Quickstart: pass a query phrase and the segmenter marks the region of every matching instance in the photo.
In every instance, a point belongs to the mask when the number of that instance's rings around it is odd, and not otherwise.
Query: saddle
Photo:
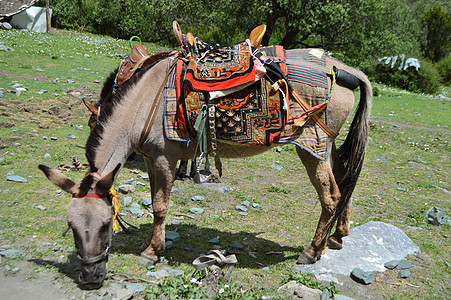
[[[142,67],[147,59],[150,58],[150,55],[144,47],[139,43],[132,46],[131,54],[123,59],[120,64],[118,70],[115,81],[115,85],[119,86],[131,78],[138,69]],[[135,37],[130,38],[130,46],[132,41]]]

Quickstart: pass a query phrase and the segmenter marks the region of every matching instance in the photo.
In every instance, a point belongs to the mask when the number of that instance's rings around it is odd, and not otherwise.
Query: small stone
[[[283,167],[279,165],[275,164],[273,164],[272,163],[271,168],[275,169],[279,171],[283,169]]]
[[[375,158],[377,159],[375,160],[383,162],[388,162],[389,160],[389,158],[383,156],[379,156]]]
[[[42,211],[47,209],[45,208],[47,207],[41,206],[43,205],[39,205],[35,207],[40,210]]]
[[[149,175],[147,174],[141,174],[136,177],[140,178],[144,180],[148,180],[149,179]]]
[[[200,214],[204,213],[205,210],[200,208],[193,207],[193,209],[192,207],[189,211],[192,213],[196,214]]]
[[[133,199],[132,197],[124,197],[123,201],[122,199],[122,204],[125,206],[127,206],[131,204]]]
[[[48,92],[47,90],[41,89],[41,90],[37,92],[37,93],[41,95]]]
[[[320,300],[329,300],[330,298],[330,294],[328,289],[324,289],[321,294]]]
[[[62,192],[62,190],[60,189],[58,189],[54,192],[58,195],[60,195]]]
[[[126,289],[132,290],[138,293],[142,292],[146,289],[147,285],[148,284],[140,283],[129,283],[125,285]]]
[[[239,215],[243,216],[247,216],[249,214],[246,212],[239,212]]]
[[[143,198],[142,200],[142,204],[145,206],[151,206],[152,204],[152,199],[150,198]]]
[[[246,212],[247,210],[247,208],[241,205],[237,205],[236,204],[235,209],[239,211]]]
[[[181,237],[179,233],[178,232],[166,230],[165,233],[165,240],[168,241],[176,242],[176,241],[180,240]]]
[[[219,244],[219,237],[215,237],[215,238],[209,240],[208,243],[213,244]]]
[[[74,125],[74,128],[81,131],[83,130],[83,125]]]
[[[255,208],[259,208],[260,206],[260,204],[256,203],[252,203],[252,207]]]
[[[428,218],[428,221],[432,224],[437,226],[446,224],[447,220],[446,210],[445,212],[445,210],[438,207],[430,207],[425,213],[424,211],[424,216]]]
[[[0,256],[2,256],[8,258],[15,258],[19,256],[22,256],[23,254],[20,250],[14,249],[8,249],[6,250],[0,251]]]
[[[279,146],[278,145],[275,149],[275,150],[277,153],[281,153],[283,150],[283,148]]]
[[[218,215],[214,214],[210,214],[209,217],[214,219],[218,219],[221,217]]]
[[[412,273],[408,270],[401,270],[400,272],[399,270],[398,276],[401,278],[408,278],[411,274]]]
[[[386,268],[391,270],[397,267],[399,263],[399,260],[393,260],[388,262],[387,262],[384,264],[385,268]]]
[[[134,293],[136,293],[132,290],[128,289],[121,288],[123,289],[121,289],[117,291],[115,299],[120,300],[127,300],[132,298]]]
[[[7,181],[11,181],[20,183],[24,183],[28,181],[24,178],[20,176],[16,175],[10,175],[8,176],[7,177]]]
[[[397,190],[403,192],[407,192],[407,190],[403,188],[399,187],[397,187]]]
[[[339,294],[335,294],[334,296],[334,300],[355,300],[354,298]]]
[[[45,159],[50,159],[51,157],[51,155],[47,153],[45,153],[43,157]]]
[[[134,215],[137,215],[135,216],[140,217],[144,215],[144,211],[140,208],[139,204],[135,203],[132,203],[130,207],[126,210],[128,211]]]
[[[190,199],[193,201],[205,201],[205,197],[201,196],[194,196]]]
[[[56,137],[50,137],[50,140],[53,141],[55,141],[59,139]]]
[[[242,202],[242,205],[248,207],[250,206],[250,202],[246,200]]]
[[[198,184],[198,186],[208,190],[216,191],[222,193],[228,193],[233,191],[233,189],[229,186],[225,184],[219,183],[200,183],[202,184]]]
[[[400,270],[409,269],[413,267],[412,262],[403,260],[404,261],[400,261],[398,265],[397,264],[396,269]]]
[[[231,248],[241,251],[244,250],[245,247],[241,244],[239,242],[235,242],[235,243],[231,245]]]
[[[74,139],[78,138],[74,135],[71,134],[66,137],[69,139]]]
[[[45,140],[49,140],[49,138],[45,136],[43,136],[42,139]]]
[[[175,219],[171,221],[171,225],[181,225],[183,222],[183,220]]]
[[[121,185],[118,187],[118,191],[121,193],[126,194],[135,192],[135,187],[134,185],[124,184],[125,185]]]
[[[173,246],[173,242],[171,241],[165,241],[165,250],[168,250],[172,248]]]
[[[369,272],[366,272],[359,268],[354,268],[351,272],[351,278],[358,282],[366,285],[370,284],[374,281],[375,277],[373,273]]]

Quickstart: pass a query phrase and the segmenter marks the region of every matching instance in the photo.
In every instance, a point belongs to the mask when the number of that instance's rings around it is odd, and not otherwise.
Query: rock
[[[5,94],[3,91],[0,91],[0,98],[3,98]]]
[[[260,204],[256,203],[252,203],[252,207],[255,208],[259,208],[260,206]]]
[[[171,225],[179,225],[183,223],[183,220],[175,219],[171,221]]]
[[[0,27],[5,28],[3,29],[9,30],[13,28],[11,24],[7,22],[2,22],[1,24],[0,22]],[[15,49],[11,50],[14,51],[14,50]]]
[[[149,175],[147,174],[141,174],[136,177],[140,178],[144,180],[148,180],[149,179]]]
[[[45,153],[43,157],[45,159],[50,159],[51,157],[51,155],[47,153]]]
[[[47,90],[41,89],[41,90],[37,92],[37,93],[41,95],[48,92]]]
[[[355,300],[355,299],[350,297],[339,294],[335,294],[334,296],[334,300]]]
[[[11,47],[3,45],[0,45],[0,51],[15,51],[15,49]]]
[[[397,190],[403,192],[407,192],[407,190],[403,188],[399,187],[397,187]]]
[[[384,266],[388,269],[392,270],[392,269],[396,268],[400,261],[398,260],[392,260],[390,261],[385,263]]]
[[[404,261],[400,261],[396,267],[396,269],[401,270],[408,269],[412,268],[412,263],[409,261],[408,261],[402,260]]]
[[[220,218],[219,215],[214,214],[210,214],[209,217],[215,219],[219,219]]]
[[[205,189],[210,190],[216,191],[222,193],[228,193],[233,191],[233,189],[229,186],[225,184],[219,183],[200,183],[202,184],[198,184],[198,186]]]
[[[0,256],[12,259],[23,255],[23,254],[20,250],[14,249],[8,249],[0,251]]]
[[[250,206],[250,202],[246,200],[242,202],[242,205],[248,207]]]
[[[241,205],[237,205],[236,204],[235,209],[239,211],[246,212],[247,210],[247,208]]]
[[[55,141],[59,139],[56,137],[50,137],[50,140],[53,141]]]
[[[173,246],[173,242],[171,241],[165,241],[165,250],[168,250],[172,248]]]
[[[66,137],[69,139],[74,139],[78,138],[74,135],[71,134]]]
[[[245,247],[241,244],[239,242],[235,242],[235,243],[231,245],[231,248],[241,251],[244,250]]]
[[[39,205],[37,206],[36,207],[36,208],[42,211],[42,210],[46,210],[46,207],[42,206],[43,205]]]
[[[209,240],[208,243],[213,244],[219,244],[220,240],[219,242],[219,237],[215,237],[215,238]]]
[[[243,216],[247,216],[249,214],[246,212],[239,212],[239,215]]]
[[[321,294],[321,295],[320,299],[323,300],[329,300],[330,298],[330,294],[328,289],[324,289]]]
[[[309,265],[299,265],[295,266],[295,270],[314,274],[317,279],[321,281],[334,281],[340,284],[340,280],[334,274],[349,275],[354,268],[359,268],[366,271],[373,272],[383,272],[387,270],[383,265],[388,261],[405,259],[406,256],[420,251],[419,247],[413,243],[405,233],[394,225],[381,222],[370,221],[368,223],[352,228],[349,236],[343,238],[343,248],[338,251],[328,249],[315,264]]]
[[[428,218],[428,221],[432,224],[437,226],[446,224],[447,220],[446,210],[445,212],[445,210],[438,207],[430,207],[425,213],[424,211],[424,216]]]
[[[190,199],[193,201],[205,201],[205,197],[201,196],[194,196]]]
[[[412,273],[408,270],[400,270],[398,274],[399,278],[408,278],[411,274]]]
[[[375,277],[373,273],[364,271],[362,269],[358,268],[354,268],[351,272],[351,278],[358,282],[366,285],[370,284],[374,281]]]
[[[146,276],[151,276],[157,279],[159,279],[169,277],[176,277],[184,274],[184,271],[179,270],[170,268],[171,267],[164,267],[159,270],[155,272],[150,271],[146,273]]]
[[[130,207],[126,210],[128,211],[134,215],[138,216],[136,217],[142,217],[140,216],[144,215],[144,211],[142,209],[141,211],[140,205],[136,203],[132,203]]]
[[[283,167],[279,165],[275,164],[273,164],[272,163],[271,168],[275,169],[279,171],[283,169]]]
[[[275,150],[277,153],[281,153],[283,150],[283,148],[279,146],[278,145],[275,149]]]
[[[115,299],[118,300],[127,300],[132,298],[134,293],[136,293],[132,290],[128,289],[121,289],[117,291]]]
[[[126,194],[135,192],[136,188],[135,189],[135,185],[127,184],[123,184],[118,187],[118,191],[121,193]]]
[[[200,214],[204,213],[205,210],[200,208],[192,207],[194,208],[189,209],[190,212],[196,214]]]
[[[280,287],[277,291],[278,293],[282,293],[290,295],[294,295],[298,297],[298,298],[309,299],[320,299],[322,292],[318,289],[312,289],[300,284],[293,280],[285,284]]]
[[[11,181],[20,183],[24,183],[28,181],[24,178],[20,176],[16,175],[10,175],[8,176],[7,177],[7,181]]]
[[[151,206],[152,204],[152,199],[150,198],[143,198],[142,200],[142,204],[145,206]]]
[[[122,204],[125,206],[127,206],[131,204],[133,199],[132,197],[124,197],[122,201]]]
[[[165,233],[165,240],[168,241],[176,242],[176,241],[180,240],[181,237],[179,233],[178,232],[166,230]]]
[[[146,288],[149,285],[142,283],[129,283],[125,285],[126,289],[132,290],[138,293],[143,292]]]
[[[389,158],[382,156],[378,156],[377,158],[376,156],[376,161],[387,162],[389,161]]]

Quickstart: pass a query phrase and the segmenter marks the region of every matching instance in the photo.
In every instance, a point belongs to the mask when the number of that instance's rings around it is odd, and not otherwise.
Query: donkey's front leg
[[[331,228],[330,223],[333,217],[335,210],[340,198],[340,192],[330,165],[328,161],[321,161],[307,153],[306,151],[298,148],[298,154],[306,168],[310,179],[318,194],[322,209],[320,219],[313,239],[311,245],[302,252],[297,261],[297,263],[304,264],[313,263],[318,260],[322,252],[326,247],[326,240]]]
[[[152,205],[154,218],[153,229],[150,237],[146,241],[147,247],[141,254],[139,264],[145,266],[152,265],[158,261],[158,256],[156,255],[156,251],[163,250],[165,249],[165,218],[168,211],[169,205],[170,194],[174,178],[175,163],[169,163],[167,159],[161,156],[154,160],[149,158],[145,159],[149,175],[151,189]]]

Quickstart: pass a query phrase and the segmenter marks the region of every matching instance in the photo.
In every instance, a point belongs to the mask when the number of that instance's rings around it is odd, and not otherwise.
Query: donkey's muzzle
[[[83,289],[97,289],[101,287],[105,278],[107,273],[106,264],[104,261],[99,263],[90,265],[82,265],[81,270],[79,277],[79,283]]]

